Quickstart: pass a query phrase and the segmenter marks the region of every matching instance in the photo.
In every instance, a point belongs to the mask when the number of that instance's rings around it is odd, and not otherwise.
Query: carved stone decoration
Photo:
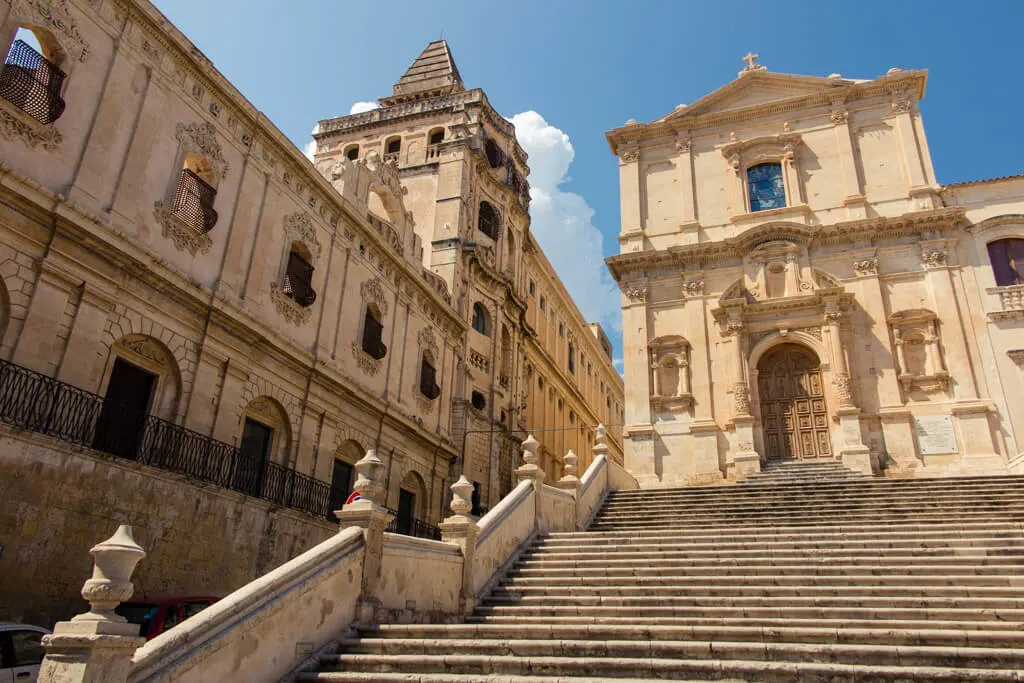
[[[374,359],[363,351],[360,344],[352,342],[352,352],[359,368],[368,374],[374,376],[380,371],[383,366],[383,360]]]
[[[704,283],[703,279],[685,281],[682,288],[683,298],[694,298],[703,295],[704,289]]]
[[[733,385],[734,415],[738,417],[745,417],[751,414],[749,390],[746,383],[738,382]]]
[[[53,124],[47,125],[34,125],[24,120],[19,116],[4,109],[0,109],[0,135],[9,140],[20,139],[31,148],[35,148],[41,145],[44,151],[52,151],[60,146],[63,138]]]
[[[891,104],[891,111],[894,113],[905,113],[909,112],[911,108],[911,104],[909,99],[896,99]]]
[[[206,158],[215,174],[219,178],[224,178],[229,168],[228,162],[224,159],[222,151],[217,139],[216,128],[209,121],[191,124],[178,123],[176,127],[176,139],[181,145],[184,151],[202,155]]]
[[[90,552],[95,560],[92,577],[85,582],[81,591],[82,597],[91,604],[89,612],[74,617],[72,621],[78,622],[101,621],[120,623],[125,623],[126,619],[114,612],[119,603],[129,600],[135,589],[130,578],[136,566],[146,555],[132,537],[132,526],[121,525],[113,536],[91,548]]]
[[[1019,366],[1024,367],[1024,349],[1015,349],[1007,351],[1008,357],[1012,360]]]
[[[87,60],[89,53],[89,45],[82,37],[72,16],[68,0],[6,0],[7,4],[11,6],[11,12],[15,19],[23,18],[33,23],[53,30],[63,38],[61,47],[75,60],[83,63]]]
[[[878,274],[878,258],[866,258],[868,259],[855,260],[853,264],[854,271],[857,275],[862,277],[867,276],[874,276]]]
[[[830,119],[833,124],[838,125],[844,124],[848,123],[849,117],[849,113],[846,111],[833,111],[830,115]]]
[[[691,409],[694,400],[691,390],[690,365],[690,343],[679,335],[669,335],[650,340],[647,345],[650,353],[650,362],[651,399],[652,413],[670,413]]]
[[[851,379],[848,374],[840,373],[835,376],[834,381],[835,386],[840,408],[845,408],[854,407],[854,404],[851,387]]]
[[[619,158],[621,164],[634,163],[638,161],[640,153],[638,147],[634,146],[619,150]]]
[[[388,188],[397,197],[402,197],[406,195],[408,191],[401,183],[399,176],[399,170],[397,160],[393,159],[382,161],[380,155],[375,151],[371,151],[365,158],[357,162],[363,164],[367,169],[371,171],[379,182]]]
[[[292,297],[285,294],[280,282],[275,281],[271,285],[271,298],[277,312],[289,322],[293,324],[301,326],[308,322],[311,318],[312,314],[312,307],[304,307],[298,304]]]
[[[623,291],[632,303],[646,302],[648,294],[646,283],[633,283],[626,285]]]
[[[206,254],[210,251],[213,242],[208,234],[198,232],[184,223],[173,214],[173,201],[160,200],[154,203],[154,216],[157,222],[161,226],[163,236],[171,240],[177,250],[182,251],[187,251],[194,257],[197,253]]]
[[[889,316],[888,320],[896,347],[899,371],[898,380],[905,391],[910,392],[915,390],[925,392],[945,391],[949,388],[950,376],[945,365],[940,343],[938,318],[934,312],[924,309],[911,309],[896,312]]]
[[[932,269],[946,266],[948,263],[948,252],[943,249],[935,249],[931,250],[926,250],[922,252],[922,264],[925,269]]]
[[[118,340],[117,345],[130,351],[143,358],[162,366],[168,366],[167,358],[161,345],[155,340],[150,337],[142,335],[130,335]]]
[[[687,154],[691,152],[692,148],[692,140],[689,138],[677,138],[675,145],[676,149],[679,154]]]
[[[301,212],[296,212],[284,217],[284,229],[287,245],[297,241],[303,243],[309,249],[314,260],[319,258],[321,251],[321,245],[317,238],[317,231],[308,214]]]
[[[387,316],[388,306],[384,289],[379,278],[370,278],[362,283],[360,287],[360,292],[365,302],[376,304],[379,309],[382,316]]]
[[[423,327],[417,335],[417,340],[422,350],[430,351],[436,357],[438,353],[438,345],[432,328],[428,327]]]

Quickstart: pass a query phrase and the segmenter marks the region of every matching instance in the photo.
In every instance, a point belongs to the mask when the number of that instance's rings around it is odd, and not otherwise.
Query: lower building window
[[[63,113],[65,104],[60,96],[65,75],[60,69],[27,43],[19,38],[13,41],[0,74],[0,96],[7,100],[43,124],[49,124],[57,120]],[[23,33],[27,29],[22,29],[19,34]]]

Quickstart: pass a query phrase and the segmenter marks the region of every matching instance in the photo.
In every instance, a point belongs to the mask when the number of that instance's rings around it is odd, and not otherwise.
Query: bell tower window
[[[1010,238],[994,241],[987,245],[989,256],[997,286],[1007,286],[1024,284],[1024,239],[1018,238]]]
[[[786,207],[786,199],[782,168],[780,163],[762,163],[747,169],[748,192],[751,212],[781,208]]]

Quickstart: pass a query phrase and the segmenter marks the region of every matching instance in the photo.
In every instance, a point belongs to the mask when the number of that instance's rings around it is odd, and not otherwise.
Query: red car
[[[124,617],[130,622],[140,625],[140,636],[150,639],[175,626],[182,621],[198,613],[218,600],[218,597],[188,597],[153,601],[139,601],[122,603],[115,609],[116,613]]]

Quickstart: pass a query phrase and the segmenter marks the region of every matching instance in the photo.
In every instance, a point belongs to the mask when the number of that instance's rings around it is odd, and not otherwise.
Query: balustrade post
[[[440,525],[442,541],[458,545],[463,555],[463,567],[459,603],[460,614],[470,614],[476,606],[476,596],[474,588],[475,576],[473,569],[477,534],[479,530],[477,523],[469,516],[472,506],[473,484],[463,475],[451,486],[452,496],[450,507],[453,514],[442,521]]]
[[[356,624],[361,627],[370,627],[379,622],[378,613],[383,603],[378,596],[383,550],[384,530],[395,516],[382,503],[385,490],[384,479],[386,466],[371,447],[355,466],[358,476],[353,488],[353,494],[340,511],[334,512],[339,521],[339,529],[358,527],[364,530],[364,558],[361,582],[361,588],[356,611]]]
[[[145,638],[139,637],[139,626],[128,621],[113,610],[133,595],[133,585],[130,580],[134,567],[147,554],[131,539],[131,526],[121,525],[113,536],[89,550],[95,559],[92,577],[84,583],[81,594],[90,604],[90,610],[56,625],[53,633],[42,638],[46,653],[37,680],[44,683],[126,683],[134,652],[145,643]]]

